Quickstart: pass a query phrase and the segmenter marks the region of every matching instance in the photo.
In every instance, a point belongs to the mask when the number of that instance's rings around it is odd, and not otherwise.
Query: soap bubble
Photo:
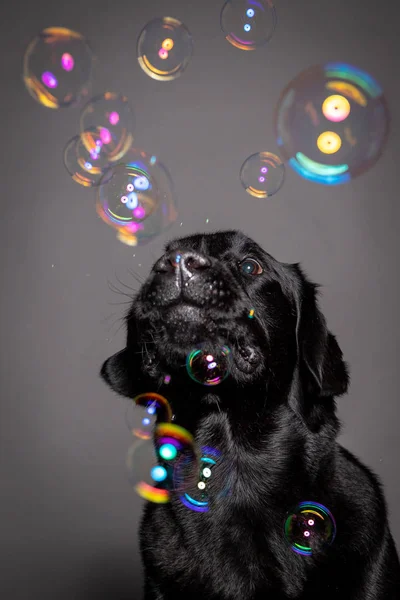
[[[85,187],[95,187],[107,181],[107,177],[106,173],[108,166],[108,162],[104,161],[102,156],[98,156],[93,152],[89,152],[83,143],[81,135],[76,135],[66,144],[63,155],[64,165],[74,181]],[[92,135],[91,133],[87,132],[87,135]]]
[[[286,518],[284,529],[285,533],[285,537],[291,548],[296,553],[309,556],[324,550],[333,543],[336,535],[336,525],[335,520],[331,512],[324,505],[314,502],[302,502],[294,508]]]
[[[23,78],[28,91],[35,100],[44,106],[55,109],[70,106],[77,103],[88,94],[91,75],[93,58],[92,53],[84,37],[80,34],[72,30],[60,27],[52,27],[43,30],[28,46],[25,52],[23,63]]]
[[[252,155],[246,159],[241,168],[240,177],[243,186],[248,193],[254,197],[259,198],[264,198],[272,196],[282,187],[285,177],[285,166],[278,156],[269,152],[260,152]]]
[[[277,18],[275,6],[271,0],[227,0],[222,8],[220,20],[221,26],[228,42],[234,46],[242,50],[254,50],[268,42],[271,38],[275,30],[277,22]]]
[[[147,24],[139,35],[137,46],[137,54],[139,64],[145,73],[154,79],[161,81],[173,80],[182,74],[189,62],[192,54],[193,48],[192,37],[186,26],[176,19],[168,17],[154,19]]]
[[[327,185],[334,185],[347,182],[370,169],[377,161],[382,154],[389,131],[390,116],[382,88],[369,74],[348,64],[330,63],[325,65],[314,66],[304,71],[291,81],[282,93],[276,109],[275,120],[277,142],[284,160],[301,176],[312,181]]]
[[[133,143],[133,137],[134,117],[132,109],[126,97],[112,92],[107,92],[101,95],[91,99],[82,110],[80,118],[80,126],[83,144],[90,153],[96,153],[108,163],[114,163],[122,158]]]
[[[216,347],[212,347],[208,344],[199,344],[187,355],[186,364],[187,371],[190,377],[196,382],[208,386],[218,385],[228,376],[230,368],[230,349],[226,346]]]
[[[183,505],[196,512],[208,512],[212,507],[215,500],[228,496],[230,493],[226,478],[226,469],[221,469],[223,459],[219,450],[208,446],[201,447],[201,456],[196,466],[199,470],[194,474],[193,466],[189,461],[188,456],[182,456],[175,466],[174,473],[174,489],[181,492],[180,499]],[[190,477],[183,478],[182,474],[186,472],[187,467],[192,470]],[[215,481],[216,469],[219,468],[219,477]],[[181,485],[181,479],[184,479],[184,486]]]
[[[171,178],[166,168],[156,157],[139,150],[131,148],[124,158],[124,162],[118,163],[105,172],[104,177],[105,186],[100,182],[97,195],[96,206],[97,212],[104,222],[117,230],[118,239],[124,243],[130,245],[144,244],[165,231],[175,220],[177,216],[173,186]]]
[[[198,469],[198,461],[193,436],[186,430],[180,426],[168,423],[161,423],[154,429],[154,439],[138,440],[129,449],[126,462],[130,480],[139,496],[149,501],[157,503],[165,503],[171,500],[171,494],[177,491],[174,482],[174,470],[178,461],[184,457],[189,466],[183,477],[179,479],[179,490],[185,489],[189,485]]]
[[[143,440],[150,439],[152,436],[157,422],[170,422],[172,415],[170,406],[166,398],[159,394],[154,392],[149,392],[137,395],[129,406],[126,416],[127,425],[133,436]]]

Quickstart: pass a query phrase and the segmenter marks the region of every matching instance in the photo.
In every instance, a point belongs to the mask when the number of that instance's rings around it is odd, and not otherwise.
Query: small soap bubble
[[[185,490],[179,485],[182,474],[186,472],[188,459],[184,456],[176,463],[174,471],[174,486],[176,491],[180,491],[180,499],[183,505],[189,509],[196,512],[208,512],[212,507],[214,502],[229,495],[229,486],[226,477],[226,469],[221,469],[223,460],[220,451],[214,448],[207,446],[202,446],[200,458],[197,464],[197,472],[193,474],[193,469],[190,477],[186,477],[185,482]],[[219,471],[218,481],[214,481],[217,467]]]
[[[192,484],[194,475],[198,469],[198,461],[193,436],[186,430],[178,425],[167,423],[160,423],[154,430],[154,439],[149,438],[141,442],[137,439],[128,451],[126,463],[128,469],[129,479],[139,496],[149,501],[157,503],[167,503],[171,498],[171,494],[178,491],[177,486],[180,493]],[[181,471],[179,481],[174,475],[177,462],[184,459],[188,466],[185,472]]]
[[[254,197],[259,198],[266,198],[272,196],[282,187],[285,177],[285,166],[278,156],[269,152],[261,152],[252,155],[245,160],[241,168],[240,175],[241,182],[245,190]]]
[[[66,28],[58,27],[52,27],[43,30],[28,46],[25,52],[23,63],[23,77],[26,88],[34,99],[44,106],[55,109],[70,106],[75,104],[88,95],[92,69],[93,58],[92,53],[85,39],[81,34]]]
[[[287,517],[285,522],[284,529],[285,537],[291,548],[295,552],[302,555],[310,556],[322,552],[333,543],[336,535],[336,522],[330,510],[321,504],[314,502],[302,502],[293,509]]]
[[[303,178],[326,185],[335,185],[348,182],[371,168],[382,154],[389,132],[390,115],[382,89],[376,80],[367,73],[351,65],[340,63],[327,64],[314,66],[302,72],[289,83],[282,93],[275,112],[275,123],[277,142],[284,160]]]
[[[190,377],[198,383],[208,386],[218,385],[228,376],[230,368],[230,349],[226,346],[216,347],[212,347],[207,344],[199,344],[187,355],[186,364],[187,371]]]
[[[137,54],[139,64],[145,73],[154,79],[161,81],[172,80],[180,76],[187,66],[192,56],[193,46],[192,37],[186,26],[176,19],[169,17],[157,18],[149,22],[140,33],[137,44]]]
[[[67,143],[64,149],[63,156],[64,166],[75,182],[85,187],[95,187],[105,183],[107,179],[106,173],[108,168],[107,163],[96,155],[96,153],[88,151],[83,143],[81,134],[72,138]]]
[[[134,245],[144,244],[168,229],[176,219],[177,215],[172,180],[166,168],[155,157],[137,149],[131,148],[124,157],[124,161],[110,167],[104,174],[104,185],[100,182],[97,195],[96,204],[97,213],[105,223],[117,230],[118,239],[128,245]]]
[[[133,401],[129,406],[126,415],[126,421],[129,429],[133,436],[143,440],[151,439],[157,422],[170,422],[172,414],[169,403],[166,398],[157,393],[149,392],[136,396]]]
[[[111,92],[108,92],[91,99],[82,110],[80,118],[80,128],[84,145],[89,152],[96,152],[102,156],[108,163],[113,163],[120,160],[126,153],[133,143],[133,138],[134,118],[133,111],[126,97],[122,95]],[[94,135],[89,135],[85,132],[94,132]]]
[[[277,18],[275,6],[271,0],[227,0],[222,9],[220,19],[221,27],[229,43],[242,50],[253,50],[267,43],[271,38],[275,30],[277,23]]]

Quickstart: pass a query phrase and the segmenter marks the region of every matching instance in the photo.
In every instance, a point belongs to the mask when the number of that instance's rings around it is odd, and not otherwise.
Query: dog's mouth
[[[245,319],[235,320],[213,315],[206,308],[187,302],[178,302],[164,308],[161,315],[161,319],[158,329],[159,340],[158,351],[162,358],[168,347],[167,367],[169,362],[182,364],[187,355],[199,346],[214,348],[228,347],[230,351],[232,370],[232,374],[239,373],[249,375],[261,370],[264,358],[256,339]]]

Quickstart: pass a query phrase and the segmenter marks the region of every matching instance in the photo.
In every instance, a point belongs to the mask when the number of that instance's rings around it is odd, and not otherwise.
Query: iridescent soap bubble
[[[95,187],[106,182],[107,178],[106,172],[108,167],[108,163],[101,156],[97,156],[95,152],[89,152],[83,143],[81,135],[76,135],[68,141],[64,149],[63,155],[64,165],[74,181],[85,187]],[[92,135],[88,131],[86,135]],[[96,139],[93,135],[91,139]]]
[[[195,382],[208,386],[212,386],[220,384],[229,374],[230,368],[230,349],[226,346],[216,347],[207,343],[198,345],[187,355],[186,364],[187,371],[189,375]]]
[[[376,163],[383,151],[389,130],[390,117],[383,91],[378,82],[367,73],[355,67],[340,63],[329,63],[311,67],[301,73],[289,83],[282,93],[276,109],[275,118],[276,135],[281,154],[286,162],[301,176],[314,182],[329,185],[345,183],[370,169]]]
[[[52,27],[43,30],[28,46],[25,52],[23,63],[23,77],[25,85],[32,97],[44,106],[55,109],[75,104],[88,94],[92,69],[93,55],[84,37],[80,34],[72,30],[60,27]]]
[[[174,470],[174,486],[175,490],[180,492],[180,499],[183,505],[196,512],[209,512],[213,499],[225,497],[228,493],[228,489],[225,484],[217,492],[215,486],[213,486],[213,473],[216,467],[221,465],[222,459],[220,450],[207,446],[201,447],[201,454],[200,459],[196,465],[198,469],[197,473],[193,473],[193,467],[191,464],[187,465],[188,459],[185,455],[176,463]],[[185,471],[187,467],[191,468],[191,476],[185,478],[181,476]],[[221,487],[221,478],[217,484]],[[183,478],[185,485],[181,486]]]
[[[126,421],[129,429],[133,436],[143,440],[149,439],[152,437],[157,422],[171,422],[172,412],[169,403],[166,398],[159,394],[154,392],[146,392],[135,397],[130,405],[126,414]]]
[[[334,517],[328,508],[316,502],[302,502],[290,512],[286,519],[284,527],[285,538],[294,552],[304,555],[313,555],[324,550],[333,543],[336,535],[336,525]]]
[[[132,145],[133,139],[134,117],[132,109],[126,97],[122,95],[111,92],[110,91],[91,99],[82,110],[80,118],[80,128],[82,135],[82,140],[86,148],[90,152],[97,152],[109,163],[113,163],[121,159]]]
[[[254,50],[268,42],[271,38],[275,30],[277,22],[277,18],[275,6],[271,0],[227,0],[222,9],[220,19],[221,27],[229,43],[242,50]]]
[[[186,478],[191,478],[191,474],[197,470],[198,464],[193,437],[188,431],[181,427],[170,423],[161,423],[154,429],[154,438],[141,441],[137,440],[128,451],[126,463],[128,469],[129,479],[139,496],[149,501],[157,503],[167,503],[171,498],[171,494],[176,491],[174,481],[174,471],[176,463],[183,457],[190,462],[191,467],[185,475],[185,480],[178,483],[186,488]]]
[[[154,79],[161,81],[172,80],[180,76],[187,66],[191,58],[193,50],[193,44],[192,37],[185,25],[178,20],[170,17],[157,18],[149,22],[143,29],[139,36],[137,44],[137,54],[139,64],[145,73]]]
[[[124,158],[124,162],[118,163],[105,172],[104,177],[105,185],[100,184],[98,191],[96,203],[97,212],[104,222],[117,230],[118,239],[124,243],[130,245],[144,244],[165,231],[175,220],[177,216],[173,186],[171,178],[166,168],[156,157],[137,149],[131,148]]]
[[[254,197],[259,198],[266,198],[272,196],[282,187],[285,177],[285,166],[278,156],[269,152],[260,152],[252,155],[245,160],[241,168],[240,177],[243,186],[248,193]]]

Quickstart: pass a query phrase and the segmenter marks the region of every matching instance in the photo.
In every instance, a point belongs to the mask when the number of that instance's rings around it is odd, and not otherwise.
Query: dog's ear
[[[132,353],[126,348],[109,357],[105,362],[104,362],[100,371],[100,375],[113,391],[121,395],[132,398],[138,394],[137,389],[137,383],[134,382],[133,367],[134,369]]]
[[[296,264],[297,271],[301,274],[302,281],[297,300],[297,342],[299,358],[300,377],[305,387],[305,391],[317,397],[328,397],[339,396],[347,392],[349,382],[349,376],[347,366],[343,359],[343,355],[334,335],[328,331],[325,319],[318,307],[316,296],[316,290],[318,286],[308,281]]]

